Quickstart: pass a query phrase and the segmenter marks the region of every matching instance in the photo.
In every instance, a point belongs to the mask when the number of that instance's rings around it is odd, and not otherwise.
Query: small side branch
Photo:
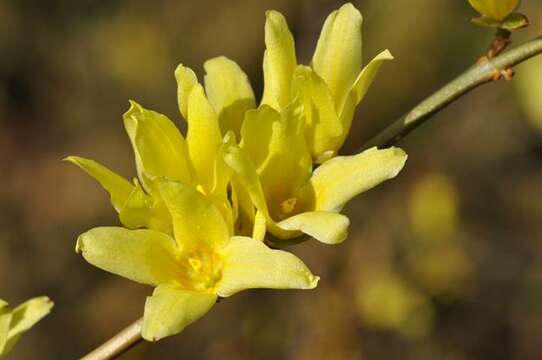
[[[479,62],[457,78],[423,101],[409,112],[394,122],[363,146],[364,149],[375,146],[382,147],[387,147],[396,143],[413,130],[449,104],[461,97],[480,85],[503,78],[507,78],[507,74],[511,74],[514,66],[542,53],[542,37],[538,37],[493,58],[488,58],[487,61]]]

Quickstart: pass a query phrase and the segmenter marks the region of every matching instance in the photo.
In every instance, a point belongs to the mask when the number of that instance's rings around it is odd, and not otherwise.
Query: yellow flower
[[[249,288],[300,289],[313,289],[320,278],[313,275],[301,260],[287,252],[269,249],[263,242],[246,237],[232,236],[232,226],[224,219],[219,208],[207,197],[190,186],[181,182],[166,180],[157,182],[157,187],[173,219],[174,237],[152,230],[130,230],[118,227],[101,227],[92,229],[79,237],[76,248],[88,262],[100,268],[140,283],[156,286],[153,295],[148,297],[145,305],[142,335],[146,340],[153,341],[178,333],[186,326],[203,316],[215,303],[218,297],[227,297]]]
[[[19,341],[20,337],[40,320],[50,312],[54,304],[46,297],[36,297],[21,304],[13,309],[8,306],[7,302],[0,299],[0,358],[8,354],[15,344]]]
[[[350,129],[356,106],[362,101],[383,62],[394,58],[387,49],[375,57],[369,64],[362,68],[362,36],[361,32],[362,16],[352,4],[348,3],[329,15],[324,24],[310,66],[297,65],[294,41],[283,15],[276,11],[266,12],[265,39],[266,47],[263,63],[265,84],[262,103],[280,111],[289,105],[297,96],[304,104],[305,122],[305,134],[310,154],[315,162],[320,163],[334,156],[342,145]]]
[[[144,227],[172,234],[172,221],[157,189],[158,179],[165,178],[182,181],[191,185],[214,200],[220,207],[225,217],[232,217],[231,208],[226,198],[226,194],[231,172],[219,154],[222,138],[221,126],[226,131],[239,132],[240,122],[246,109],[254,107],[254,96],[246,76],[234,62],[224,57],[218,57],[205,62],[205,85],[207,96],[192,69],[179,65],[175,72],[178,83],[178,100],[180,112],[189,125],[186,141],[173,122],[164,115],[147,109],[132,101],[130,109],[124,114],[124,124],[131,141],[135,157],[138,176],[132,183],[93,160],[72,156],[65,159],[81,168],[98,181],[110,194],[112,204],[118,213],[121,223],[131,229]],[[234,136],[229,136],[223,140],[228,143],[234,140]]]
[[[480,14],[489,18],[501,21],[505,19],[509,15],[518,7],[520,0],[469,0],[470,5]]]
[[[393,148],[380,150],[375,148],[369,149],[357,155],[335,157],[323,163],[313,172],[311,157],[303,138],[303,106],[297,103],[293,103],[280,112],[267,105],[262,105],[258,109],[248,111],[241,130],[242,138],[240,146],[233,143],[225,145],[224,154],[226,163],[233,169],[235,176],[232,183],[239,212],[254,223],[253,237],[263,239],[266,228],[279,239],[291,239],[300,237],[303,233],[311,236],[324,243],[333,244],[340,243],[346,238],[349,219],[338,213],[350,199],[388,179],[395,177],[404,165],[407,156],[401,149]]]

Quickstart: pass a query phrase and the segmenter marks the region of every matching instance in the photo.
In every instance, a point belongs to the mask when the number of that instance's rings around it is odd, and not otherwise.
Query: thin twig
[[[117,357],[134,346],[142,340],[141,331],[143,319],[140,318],[103,344],[88,354],[81,358],[81,360],[102,360],[113,359]]]
[[[479,62],[464,73],[422,102],[406,114],[394,122],[363,146],[364,149],[375,146],[382,147],[390,146],[396,143],[411,131],[423,123],[439,111],[451,103],[469,92],[480,85],[496,80],[510,76],[512,67],[542,53],[542,37],[538,37],[491,59],[483,62]]]

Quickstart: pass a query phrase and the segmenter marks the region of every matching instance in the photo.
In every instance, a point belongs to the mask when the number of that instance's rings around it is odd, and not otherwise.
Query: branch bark
[[[81,360],[101,360],[114,359],[134,346],[142,340],[141,331],[143,319],[140,318],[103,344],[88,354],[81,358]]]
[[[381,147],[387,147],[395,144],[415,128],[422,124],[438,112],[454,101],[461,97],[480,85],[510,76],[512,67],[542,53],[542,37],[538,37],[497,56],[493,58],[487,58],[483,61],[479,62],[464,73],[423,101],[406,114],[391,124],[380,133],[364,145],[363,149],[369,148],[374,146]]]

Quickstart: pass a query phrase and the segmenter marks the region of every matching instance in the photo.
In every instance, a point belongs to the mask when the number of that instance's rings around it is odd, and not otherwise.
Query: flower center
[[[198,291],[203,291],[212,289],[221,278],[222,274],[223,263],[221,257],[211,249],[203,247],[198,247],[187,252],[185,259],[187,260],[185,272],[186,276],[181,279],[181,283],[185,288]]]

